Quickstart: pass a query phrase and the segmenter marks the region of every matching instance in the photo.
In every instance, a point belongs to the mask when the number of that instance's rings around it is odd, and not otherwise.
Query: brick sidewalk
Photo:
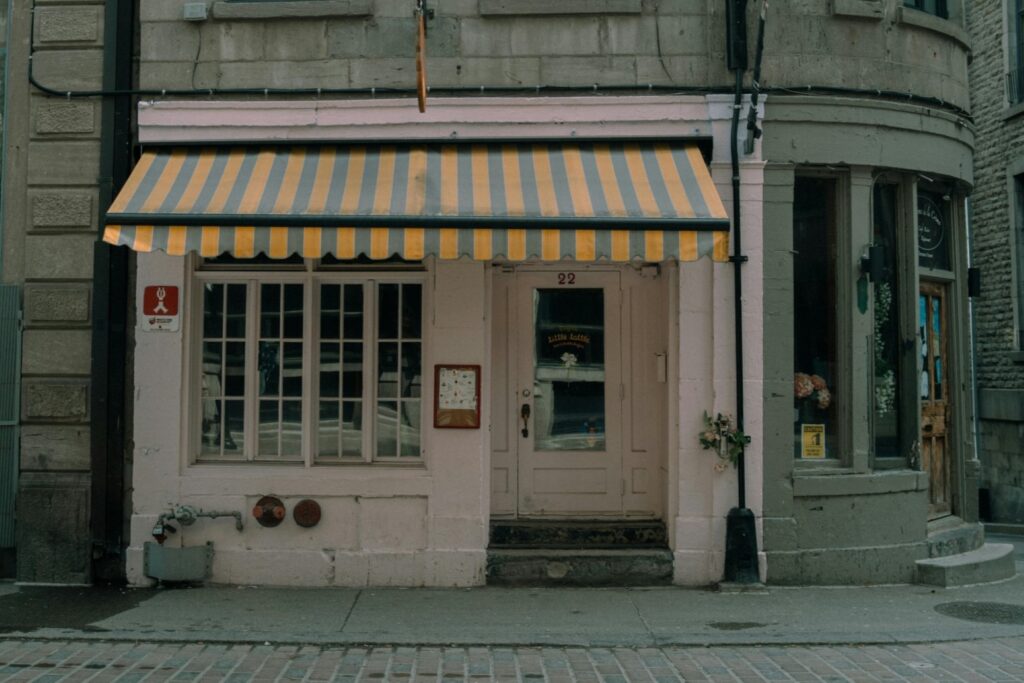
[[[773,681],[961,681],[965,682],[1024,681],[1024,638],[914,645],[809,647],[617,648],[352,647],[344,648],[300,646],[113,643],[90,641],[0,641],[0,681],[35,681],[39,683],[119,681],[125,683],[180,681],[243,683],[249,681],[338,681],[346,683],[390,681],[408,683],[424,681],[594,683],[705,681],[740,683]]]

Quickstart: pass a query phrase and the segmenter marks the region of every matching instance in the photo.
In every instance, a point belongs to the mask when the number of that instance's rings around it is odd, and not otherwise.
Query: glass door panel
[[[533,369],[535,422],[534,431],[534,448],[539,451],[605,451],[605,406],[604,297],[602,289],[537,289],[534,293],[535,352]]]

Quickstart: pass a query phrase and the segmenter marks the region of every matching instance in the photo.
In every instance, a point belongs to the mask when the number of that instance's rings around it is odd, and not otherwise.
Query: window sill
[[[926,472],[902,469],[894,471],[876,472],[864,474],[845,474],[841,476],[831,475],[823,476],[806,473],[794,473],[793,482],[793,494],[794,498],[807,497],[825,497],[859,495],[875,495],[928,490],[928,477]]]
[[[880,20],[884,18],[884,7],[881,0],[833,0],[832,5],[832,15],[859,19]]]
[[[1017,102],[1019,103],[1010,104],[1004,111],[1002,117],[1004,121],[1008,121],[1024,114],[1024,102]]]
[[[897,15],[897,22],[934,32],[951,38],[958,42],[967,50],[971,49],[970,39],[966,31],[953,19],[943,19],[916,9],[905,7],[899,7]]]
[[[371,0],[294,0],[247,2],[229,2],[223,0],[212,4],[212,18],[217,19],[244,20],[254,20],[283,18],[367,17],[372,15],[373,11]]]
[[[541,15],[593,15],[616,14],[640,14],[642,10],[642,0],[562,0],[556,3],[549,0],[480,0],[479,11],[481,16],[518,16]]]

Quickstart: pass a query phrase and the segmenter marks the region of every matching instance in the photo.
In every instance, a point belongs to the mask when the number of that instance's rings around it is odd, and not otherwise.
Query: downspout
[[[91,522],[93,573],[94,580],[121,580],[124,571],[122,552],[124,542],[126,449],[127,445],[125,420],[128,346],[129,256],[126,250],[105,245],[98,234],[93,253],[93,321],[90,413],[92,488]],[[116,191],[126,180],[132,165],[132,97],[126,93],[132,85],[134,65],[133,46],[135,11],[133,0],[109,0],[106,4],[104,37],[103,88],[119,93],[105,99],[102,106],[100,155],[99,224],[102,233],[103,216]]]
[[[734,31],[739,30],[732,24],[743,21],[745,33],[746,0],[730,0],[729,41],[742,44],[743,56],[736,56],[730,50],[730,66],[735,72],[734,99],[730,141],[732,181],[733,235],[733,254],[730,259],[734,266],[734,301],[736,396],[736,425],[741,434],[745,432],[744,410],[745,396],[744,388],[742,290],[742,265],[747,259],[742,250],[741,178],[740,173],[738,136],[743,94],[743,78],[746,67],[746,41],[735,36]],[[725,582],[748,584],[759,582],[755,515],[746,506],[745,443],[742,439],[736,464],[737,474],[737,505],[728,512],[724,577]],[[754,84],[754,98],[757,92],[763,43],[766,0],[763,0],[760,17]],[[756,98],[752,100],[751,111],[748,117],[748,144],[751,152],[756,129]]]

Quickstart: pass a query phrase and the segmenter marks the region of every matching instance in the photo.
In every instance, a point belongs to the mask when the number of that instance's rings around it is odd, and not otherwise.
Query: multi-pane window
[[[903,0],[904,6],[909,7],[935,15],[942,18],[947,18],[949,17],[947,0]]]
[[[836,288],[837,239],[836,226],[837,182],[832,178],[798,177],[795,182],[793,213],[794,341],[794,457],[806,459],[832,458],[837,456],[838,416],[836,318],[837,303]]]
[[[411,460],[421,456],[420,424],[423,344],[423,294],[420,282],[338,276],[288,275],[275,282],[271,273],[256,279],[203,273],[198,276],[202,292],[201,360],[198,367],[200,418],[198,460],[331,463]]]
[[[245,386],[247,285],[243,283],[206,283],[203,289],[203,313],[200,369],[201,401],[201,457],[215,457],[238,458],[242,456],[243,436],[246,430],[244,402]]]
[[[353,457],[360,458],[363,452],[364,330],[364,285],[360,283],[343,284],[325,283],[320,286],[319,409],[317,456],[322,459]]]
[[[257,372],[258,378],[258,427],[257,456],[263,458],[278,458],[284,460],[299,460],[302,456],[303,321],[303,287],[302,283],[270,284],[259,284],[260,296]]]
[[[377,370],[376,453],[379,458],[417,456],[420,449],[421,362],[422,354],[421,285],[389,283],[380,285],[378,292]]]

